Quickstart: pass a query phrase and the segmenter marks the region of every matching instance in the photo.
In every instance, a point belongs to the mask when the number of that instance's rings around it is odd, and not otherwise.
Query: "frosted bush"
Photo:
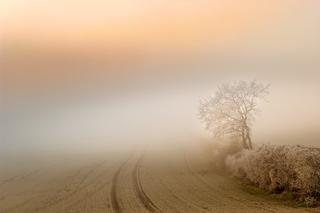
[[[241,144],[235,140],[229,140],[227,141],[222,141],[211,144],[210,150],[210,154],[213,161],[213,166],[217,169],[223,171],[225,170],[225,162],[227,157],[236,153],[240,152],[242,149]]]
[[[304,201],[307,205],[312,206],[320,202],[320,149],[300,146],[285,146],[263,145],[254,150],[243,150],[233,155],[229,155],[226,159],[226,167],[236,176],[249,181],[259,187],[271,192],[280,193],[285,191],[290,192],[300,201]]]

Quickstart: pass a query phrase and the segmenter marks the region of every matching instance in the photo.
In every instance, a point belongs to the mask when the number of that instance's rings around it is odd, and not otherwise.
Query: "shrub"
[[[208,150],[210,151],[210,155],[213,161],[212,161],[214,168],[218,170],[219,171],[225,171],[226,167],[225,163],[227,157],[235,154],[240,152],[242,150],[242,146],[241,145],[238,141],[234,140],[228,140],[226,141],[222,141],[211,144],[209,149]]]
[[[261,188],[276,193],[291,192],[298,201],[303,201],[308,206],[313,206],[320,203],[320,149],[300,146],[285,146],[263,145],[254,150],[243,150],[233,155],[229,155],[226,159],[226,165],[228,169],[235,176],[248,181]]]

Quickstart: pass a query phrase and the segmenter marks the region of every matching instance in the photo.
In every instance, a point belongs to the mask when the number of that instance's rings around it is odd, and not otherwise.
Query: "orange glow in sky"
[[[201,45],[223,45],[262,24],[271,23],[278,17],[285,1],[256,1],[252,0],[232,1],[227,0],[213,1],[203,0],[197,1],[193,0],[181,1],[152,1],[140,0],[102,1],[98,0],[88,1],[65,1],[13,0],[1,2],[4,26],[2,30],[11,38],[25,42],[31,42],[49,45],[59,43],[66,45],[91,45],[104,46],[122,44],[122,45],[153,46],[159,47],[176,45],[180,48]]]

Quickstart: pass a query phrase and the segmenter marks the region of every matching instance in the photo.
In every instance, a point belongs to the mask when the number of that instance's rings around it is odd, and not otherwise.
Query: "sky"
[[[268,101],[261,104],[261,111],[256,120],[253,131],[255,141],[260,142],[319,145],[320,109],[320,59],[320,27],[319,0],[271,0],[267,1],[249,0],[187,0],[183,1],[111,0],[59,0],[55,1],[25,0],[1,0],[0,5],[1,68],[2,141],[5,147],[58,149],[62,147],[74,148],[102,147],[112,144],[128,144],[140,141],[164,141],[185,140],[196,137],[210,137],[196,117],[199,99],[212,94],[220,83],[241,80],[257,80],[271,85]]]

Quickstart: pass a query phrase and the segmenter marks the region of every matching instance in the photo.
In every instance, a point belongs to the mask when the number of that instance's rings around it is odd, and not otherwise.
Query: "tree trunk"
[[[252,150],[253,149],[252,144],[252,142],[250,133],[250,129],[247,125],[246,128],[246,142],[247,140],[248,149]]]
[[[242,141],[242,145],[244,149],[250,149],[247,143],[247,139],[245,135],[245,130],[243,127],[241,134]]]
[[[252,148],[252,142],[250,134],[250,129],[248,125],[247,126],[247,121],[245,118],[242,122],[242,126],[241,135],[243,147],[246,149],[252,150],[253,146]]]

